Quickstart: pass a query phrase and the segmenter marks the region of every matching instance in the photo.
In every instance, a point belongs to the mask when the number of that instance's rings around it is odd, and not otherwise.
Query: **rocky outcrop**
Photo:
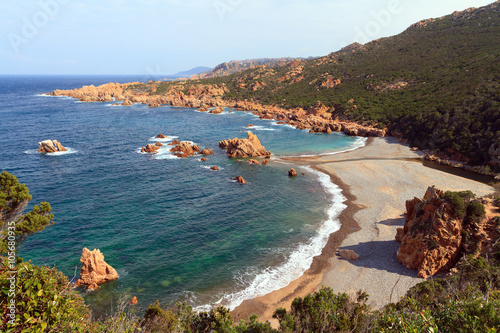
[[[245,184],[246,182],[242,176],[238,176],[232,179],[236,181],[240,184]]]
[[[290,177],[294,177],[297,176],[297,173],[295,169],[291,168],[288,172],[288,176]]]
[[[459,259],[465,254],[470,254],[476,257],[480,255],[492,255],[494,244],[500,237],[500,226],[498,222],[498,214],[496,209],[490,199],[478,198],[474,200],[464,194],[449,192],[445,193],[430,186],[422,199],[416,198],[406,201],[406,207],[404,227],[397,229],[396,240],[401,242],[396,259],[408,268],[417,270],[419,277],[426,278],[440,272],[444,272],[454,267]]]
[[[207,149],[203,149],[201,152],[202,155],[208,155],[213,154],[213,151],[211,149],[205,148]]]
[[[236,138],[227,140],[219,141],[219,147],[227,150],[227,155],[232,158],[237,157],[249,157],[270,156],[271,152],[266,150],[264,146],[262,146],[257,136],[250,132],[247,133],[248,139],[240,139]]]
[[[220,169],[216,166],[212,166],[210,169],[214,171],[218,171]]]
[[[352,250],[343,249],[339,251],[340,258],[341,257],[347,260],[357,260],[361,257],[359,255]]]
[[[224,108],[220,107],[218,107],[214,108],[215,109],[209,111],[208,113],[215,114],[220,114],[224,112]]]
[[[130,302],[129,304],[132,305],[134,305],[138,303],[138,300],[136,296],[133,296],[133,297]]]
[[[180,143],[180,141],[176,139],[174,139],[171,143],[167,144],[171,146],[179,145]]]
[[[194,145],[186,141],[182,142],[170,149],[170,152],[173,152],[175,156],[179,157],[184,158],[195,155],[196,154],[200,152],[200,148],[196,145]]]
[[[45,140],[43,141],[38,143],[39,147],[38,152],[45,153],[50,153],[67,151],[67,149],[60,143],[56,140]]]
[[[260,163],[260,162],[254,159],[251,159],[246,162],[250,164],[259,165]]]
[[[141,152],[146,153],[152,153],[156,154],[157,152],[160,148],[158,145],[154,144],[147,144],[146,147],[142,147]]]
[[[203,162],[206,161],[208,160],[204,157],[199,160]]]
[[[168,138],[168,137],[161,133],[159,134],[154,138],[162,139],[164,139]]]
[[[80,278],[76,282],[74,286],[87,286],[88,289],[96,289],[99,284],[116,279],[119,277],[115,269],[105,262],[103,255],[98,248],[91,251],[84,247],[80,260],[82,267],[80,271]]]
[[[266,158],[262,163],[262,165],[267,165],[269,162]]]

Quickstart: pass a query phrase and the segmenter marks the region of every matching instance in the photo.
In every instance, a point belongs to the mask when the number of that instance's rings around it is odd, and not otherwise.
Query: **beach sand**
[[[324,285],[332,288],[334,292],[343,292],[354,294],[360,289],[370,294],[369,303],[375,310],[389,303],[398,301],[409,288],[424,280],[416,277],[417,273],[406,268],[397,261],[396,256],[399,245],[395,240],[396,228],[402,226],[404,221],[405,202],[415,197],[423,197],[427,187],[434,185],[441,190],[470,190],[480,196],[490,194],[495,190],[488,185],[424,166],[421,153],[412,151],[407,145],[400,144],[394,138],[370,138],[365,147],[349,152],[310,158],[298,158],[290,159],[297,164],[310,165],[315,169],[329,174],[333,182],[342,188],[347,206],[339,218],[341,225],[340,230],[330,235],[328,243],[320,256],[314,258],[312,266],[298,279],[292,282],[286,287],[261,297],[245,301],[231,313],[236,320],[248,318],[251,314],[257,314],[262,321],[269,320],[276,328],[277,322],[271,318],[274,310],[280,307],[289,308],[294,297],[302,297],[309,293],[319,289]],[[360,255],[360,259],[355,261],[344,260],[337,255],[338,249],[350,249]]]

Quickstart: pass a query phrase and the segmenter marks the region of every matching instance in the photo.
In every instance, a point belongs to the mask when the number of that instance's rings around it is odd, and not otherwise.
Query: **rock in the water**
[[[252,124],[250,124],[246,126],[246,128],[253,127],[255,126]]]
[[[130,304],[130,305],[134,305],[138,303],[137,297],[135,296],[131,299]]]
[[[204,157],[200,159],[200,161],[204,161],[203,162],[208,160]]]
[[[180,144],[179,140],[175,139],[170,143],[167,145],[173,146],[178,145]]]
[[[262,163],[262,165],[267,165],[269,162],[266,158]]]
[[[45,140],[43,141],[38,143],[39,147],[38,152],[45,153],[52,153],[60,151],[60,152],[64,151],[68,151],[67,150],[63,145],[56,140]]]
[[[349,260],[357,260],[361,257],[359,255],[352,250],[343,249],[339,251],[339,255],[343,258]]]
[[[82,267],[80,271],[80,278],[76,282],[74,286],[86,286],[90,289],[96,289],[99,284],[116,279],[119,277],[115,269],[105,262],[103,255],[98,248],[91,251],[84,247],[80,260]]]
[[[237,157],[249,157],[270,156],[271,152],[266,150],[264,146],[262,146],[257,136],[250,132],[247,133],[248,139],[240,139],[236,138],[227,140],[220,141],[218,146],[227,150],[227,155],[232,158]]]
[[[178,157],[185,158],[194,155],[199,152],[200,152],[200,148],[196,145],[193,145],[186,141],[180,143],[176,146],[171,149],[170,152],[174,152],[175,154],[174,155]]]
[[[249,164],[253,164],[257,165],[260,164],[259,161],[258,161],[254,159],[251,159],[247,161]]]
[[[164,145],[162,143],[158,142],[157,142],[154,144],[158,147],[162,147]]]
[[[235,180],[239,183],[241,184],[245,184],[246,182],[243,178],[242,176],[238,176],[232,179]]]
[[[166,139],[168,137],[161,133],[159,134],[154,138]]]
[[[206,155],[213,154],[213,151],[211,149],[205,148],[207,149],[203,149],[201,152],[201,154]]]
[[[291,168],[288,172],[288,176],[290,177],[294,177],[297,176],[297,173],[295,169]]]
[[[219,169],[217,166],[213,166],[209,169],[216,171],[220,170]]]
[[[156,154],[159,149],[160,149],[159,146],[151,144],[147,144],[146,147],[142,147],[141,152],[150,153],[152,153]]]
[[[220,107],[216,107],[216,108],[210,111],[209,112],[209,113],[214,114],[219,114],[224,112],[224,108]]]

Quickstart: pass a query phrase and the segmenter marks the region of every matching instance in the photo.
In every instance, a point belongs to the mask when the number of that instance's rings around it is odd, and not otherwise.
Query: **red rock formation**
[[[242,176],[238,176],[232,179],[235,180],[239,183],[241,184],[245,184],[246,182],[243,178]]]
[[[131,299],[130,304],[130,305],[134,305],[138,303],[137,297],[135,296]]]
[[[166,139],[168,137],[161,133],[159,134],[154,138],[162,139]]]
[[[291,168],[288,172],[288,176],[290,177],[294,177],[297,176],[297,173],[295,169]]]
[[[185,141],[180,143],[171,149],[170,152],[174,152],[175,154],[174,155],[178,157],[184,158],[195,155],[196,153],[200,152],[200,148],[196,145],[192,145],[188,142]]]
[[[214,114],[219,114],[224,112],[224,108],[220,107],[216,107],[216,108],[210,111],[209,112],[209,113]]]
[[[141,152],[146,153],[155,153],[155,155],[160,148],[159,147],[159,146],[151,144],[147,144],[146,147],[142,147]]]
[[[167,145],[173,146],[178,145],[180,144],[179,140],[176,139],[174,140],[170,143]]]
[[[253,127],[255,126],[252,124],[250,124],[246,126],[246,128]]]
[[[66,151],[68,150],[61,144],[56,140],[45,140],[43,141],[38,143],[39,147],[38,152],[45,153],[50,153]]]
[[[251,159],[247,161],[249,164],[253,164],[256,165],[260,164],[259,161],[258,161],[254,159]]]
[[[162,147],[164,145],[162,143],[158,142],[157,142],[154,144],[158,147]]]
[[[217,166],[213,166],[209,169],[216,171],[220,170],[219,169]]]
[[[74,286],[88,286],[89,289],[96,289],[99,284],[116,279],[119,277],[115,269],[106,263],[102,254],[98,248],[91,251],[84,247],[80,260],[82,267],[80,271],[80,278],[76,282]]]
[[[220,141],[218,145],[222,148],[227,149],[227,155],[232,158],[237,157],[249,157],[270,156],[271,152],[266,150],[261,144],[257,136],[250,132],[247,133],[248,139],[238,139],[238,138]]]
[[[206,148],[207,149],[203,149],[201,152],[201,154],[206,155],[214,154],[212,153],[214,152],[210,149]]]
[[[339,251],[339,255],[343,258],[349,260],[357,260],[361,257],[359,255],[352,250],[343,249]]]
[[[418,276],[424,278],[454,267],[461,253],[462,237],[462,221],[456,216],[453,208],[443,197],[443,192],[429,187],[423,199],[415,198],[406,202],[406,208],[404,228],[397,231],[397,238],[401,240],[401,245],[396,259],[408,268],[418,270]]]
[[[204,161],[203,162],[208,160],[204,157],[200,159],[200,161]]]
[[[266,158],[262,163],[262,165],[267,165],[269,162]]]

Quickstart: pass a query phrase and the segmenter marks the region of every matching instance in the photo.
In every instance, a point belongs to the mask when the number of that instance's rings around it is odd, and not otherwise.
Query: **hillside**
[[[206,72],[211,70],[211,68],[202,66],[198,66],[198,67],[190,69],[191,70],[182,71],[175,74],[173,75],[179,77],[184,77],[193,75],[197,75],[201,73]]]
[[[229,62],[225,62],[218,65],[212,69],[206,71],[192,77],[192,79],[208,78],[212,78],[230,75],[249,69],[255,68],[257,66],[265,66],[271,68],[276,67],[283,66],[289,63],[295,59],[293,58],[263,58],[259,59],[235,60]]]
[[[422,149],[433,149],[462,159],[472,164],[489,164],[489,168],[500,169],[500,57],[499,1],[488,6],[457,12],[442,18],[423,21],[413,25],[397,36],[377,40],[363,45],[355,44],[327,56],[312,60],[296,60],[282,67],[268,68],[255,68],[231,76],[202,81],[206,83],[225,84],[229,90],[223,97],[227,99],[252,100],[265,104],[276,104],[288,108],[296,107],[307,108],[320,101],[326,105],[334,115],[356,121],[368,122],[381,126],[388,126],[393,135],[400,135],[412,144]],[[260,83],[260,89],[254,88],[256,82]]]

